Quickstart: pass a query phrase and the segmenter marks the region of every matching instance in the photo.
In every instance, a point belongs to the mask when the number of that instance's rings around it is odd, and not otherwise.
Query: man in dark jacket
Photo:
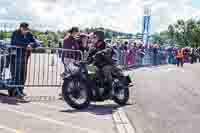
[[[24,86],[26,78],[27,72],[27,68],[28,58],[30,57],[30,53],[32,48],[37,46],[37,45],[36,41],[31,33],[30,34],[28,27],[30,26],[26,23],[21,23],[20,26],[19,30],[14,31],[12,35],[11,41],[11,45],[15,47],[12,48],[12,50],[16,50],[16,54],[11,56],[11,66],[10,68],[12,79],[13,80],[15,85],[20,85]],[[24,87],[18,87],[17,89],[18,95],[23,96],[27,95],[22,91],[24,90]]]
[[[93,47],[92,45],[93,48],[91,52],[90,50],[90,55],[88,56],[91,56],[95,54],[100,51],[104,50],[106,48],[106,44],[104,40],[104,32],[99,30],[97,32],[96,30],[93,34],[92,41]]]
[[[94,61],[94,65],[97,66],[98,69],[97,74],[101,78],[103,76],[102,80],[103,80],[107,87],[108,88],[105,88],[104,96],[108,96],[109,93],[110,95],[110,91],[112,87],[112,83],[113,77],[111,76],[115,75],[121,77],[123,76],[121,70],[115,66],[114,60],[112,60],[112,55],[113,57],[114,52],[112,48],[106,47],[106,43],[104,41],[104,33],[101,31],[98,31],[94,32],[94,38],[96,39],[95,44],[95,49],[90,56],[93,55],[95,55]]]

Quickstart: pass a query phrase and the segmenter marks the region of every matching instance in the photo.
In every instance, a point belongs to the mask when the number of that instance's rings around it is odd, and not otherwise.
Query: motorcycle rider
[[[112,58],[112,57],[114,53],[113,49],[109,47],[107,47],[105,42],[104,41],[104,32],[102,31],[97,31],[95,32],[94,33],[93,41],[94,43],[94,50],[91,52],[90,57],[94,55],[94,64],[98,69],[96,73],[97,73],[97,77],[99,77],[101,81],[102,79],[104,84],[105,83],[107,87],[106,87],[103,95],[105,96],[109,96],[107,95],[110,94],[110,91],[112,87],[112,80],[113,82],[112,76],[113,74],[119,77],[119,78],[123,77],[122,70],[116,67],[113,59]],[[103,79],[104,77],[104,81]]]

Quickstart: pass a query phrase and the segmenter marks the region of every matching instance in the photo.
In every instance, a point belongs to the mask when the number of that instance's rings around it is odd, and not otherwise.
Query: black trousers
[[[14,85],[20,85],[24,86],[25,84],[27,74],[27,70],[28,58],[27,56],[23,56],[13,55],[11,58],[11,64],[10,69],[12,80]],[[23,91],[24,87],[18,87],[19,90]]]
[[[177,66],[179,67],[181,63],[181,67],[183,67],[183,58],[177,58]]]
[[[191,62],[190,60],[191,64],[196,63],[197,59],[197,58],[193,53],[191,56]]]

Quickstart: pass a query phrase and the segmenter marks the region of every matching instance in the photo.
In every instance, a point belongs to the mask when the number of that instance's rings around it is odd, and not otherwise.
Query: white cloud
[[[120,31],[127,32],[140,32],[142,27],[142,23],[143,9],[146,5],[151,5],[152,9],[151,26],[151,32],[159,31],[166,28],[168,24],[175,22],[177,19],[182,18],[186,19],[190,17],[197,18],[200,14],[200,10],[193,8],[191,4],[191,0],[100,0],[37,0],[1,0],[0,3],[1,10],[0,11],[0,23],[15,23],[15,25],[21,21],[28,21],[34,26],[46,28],[59,29],[67,29],[74,25],[85,27],[103,26],[109,28]]]

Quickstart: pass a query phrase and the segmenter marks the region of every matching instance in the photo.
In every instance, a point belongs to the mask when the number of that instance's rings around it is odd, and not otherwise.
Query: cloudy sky
[[[147,5],[151,6],[152,11],[151,24],[151,33],[163,30],[168,27],[167,25],[174,22],[180,18],[186,19],[191,18],[198,18],[200,15],[200,0],[0,0],[0,28],[5,22],[10,28],[12,24],[12,27],[22,21],[28,21],[32,26],[37,28],[42,27],[48,29],[67,29],[72,26],[89,27],[102,26],[106,28],[110,28],[118,31],[135,33],[136,32],[140,32],[142,28],[142,22],[143,10]]]

